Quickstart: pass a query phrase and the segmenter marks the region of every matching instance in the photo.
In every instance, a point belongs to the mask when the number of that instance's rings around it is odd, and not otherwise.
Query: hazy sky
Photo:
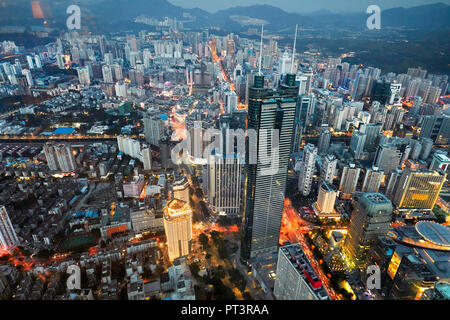
[[[407,7],[442,2],[450,5],[450,0],[168,0],[174,4],[182,7],[189,8],[198,7],[210,12],[215,12],[219,10],[237,6],[244,6],[260,4],[268,4],[279,7],[288,12],[309,12],[324,9],[336,12],[349,11],[365,11],[370,4],[379,5],[382,10],[394,7]]]

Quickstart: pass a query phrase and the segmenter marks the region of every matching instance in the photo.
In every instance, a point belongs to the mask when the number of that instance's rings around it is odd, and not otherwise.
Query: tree
[[[207,249],[209,245],[208,246],[209,239],[207,235],[203,233],[202,232],[199,236],[199,241],[202,246],[203,250],[207,250]]]
[[[199,264],[198,262],[193,262],[193,263],[189,265],[191,272],[194,277],[198,277],[198,273],[200,269]]]

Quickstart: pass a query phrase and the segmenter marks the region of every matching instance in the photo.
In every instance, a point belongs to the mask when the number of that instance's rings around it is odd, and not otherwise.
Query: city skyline
[[[3,3],[0,18],[1,39],[0,44],[0,300],[144,300],[154,308],[165,299],[168,318],[171,314],[215,317],[237,315],[242,305],[246,316],[263,315],[278,316],[275,304],[288,311],[287,299],[327,305],[331,300],[370,300],[374,303],[392,300],[448,300],[450,284],[450,89],[448,55],[448,5],[442,3],[416,7],[428,1],[409,2],[410,9],[383,9],[381,16],[367,14],[365,1],[347,1],[344,13],[295,14],[325,5],[328,1],[290,3],[286,11],[268,6],[245,7],[251,0],[239,2],[240,7],[214,13],[196,9],[183,9],[164,0],[62,2],[49,1]],[[218,10],[234,3],[208,3]],[[391,1],[388,6],[403,5],[406,1]],[[287,2],[270,4],[285,7]]]

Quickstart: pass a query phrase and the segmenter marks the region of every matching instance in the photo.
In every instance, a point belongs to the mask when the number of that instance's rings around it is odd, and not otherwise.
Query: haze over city
[[[213,318],[240,316],[274,318],[286,317],[288,311],[303,317],[303,310],[314,310],[320,317],[346,304],[335,301],[370,300],[373,307],[387,300],[408,301],[394,306],[402,315],[420,300],[435,301],[450,300],[450,1],[318,1],[92,0],[2,0],[0,8],[0,300],[22,311],[27,301],[74,300],[146,301],[121,308],[130,315],[152,316],[158,311],[171,320],[191,316]],[[64,317],[70,307],[60,314],[52,308],[38,310]],[[113,308],[96,308],[103,313],[120,309],[116,303]],[[426,311],[435,312],[437,304],[429,304]]]

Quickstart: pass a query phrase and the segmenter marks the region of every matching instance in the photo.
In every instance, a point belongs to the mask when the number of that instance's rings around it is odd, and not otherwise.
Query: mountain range
[[[264,22],[266,28],[274,30],[291,30],[296,23],[303,28],[326,29],[337,29],[362,30],[366,28],[366,21],[369,15],[365,12],[357,13],[333,13],[326,10],[321,10],[310,14],[289,13],[277,7],[268,5],[258,5],[242,7],[235,7],[211,13],[198,8],[186,9],[172,4],[166,0],[98,0],[94,1],[78,0],[41,0],[36,2],[40,3],[46,19],[49,26],[64,25],[67,18],[66,9],[70,4],[77,3],[81,6],[82,20],[90,24],[95,24],[97,28],[119,26],[123,23],[132,23],[137,16],[144,16],[156,18],[175,17],[180,20],[191,20],[186,26],[195,29],[216,26],[228,31],[241,30],[252,25],[257,26]],[[410,8],[395,8],[382,11],[381,16],[381,27],[423,30],[445,30],[450,29],[450,6],[442,3],[436,3]],[[9,25],[27,25],[36,24],[36,19],[34,19],[29,0],[3,0],[3,6],[0,10],[0,26]]]

